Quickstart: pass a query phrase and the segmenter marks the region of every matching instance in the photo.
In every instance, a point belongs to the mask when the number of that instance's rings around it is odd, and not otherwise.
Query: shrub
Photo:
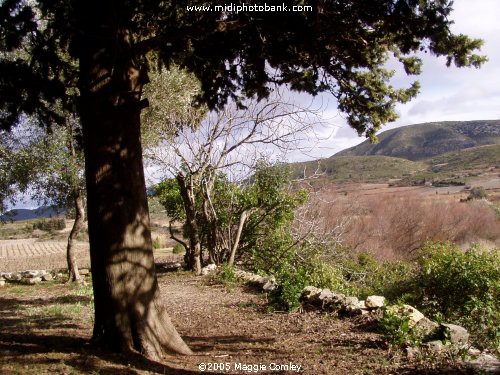
[[[410,325],[410,317],[408,313],[399,313],[392,311],[386,309],[382,318],[377,325],[379,329],[392,349],[400,349],[409,346],[418,346],[422,341],[422,334]]]
[[[184,246],[178,243],[173,247],[172,252],[174,254],[181,254],[185,252],[185,250]]]
[[[482,186],[478,186],[472,188],[469,193],[468,200],[479,199],[486,199],[488,196],[486,189]]]
[[[37,229],[45,231],[49,231],[49,232],[57,230],[62,230],[66,228],[65,218],[51,218],[49,219],[45,219],[39,220],[34,223],[33,224],[33,230]]]
[[[320,288],[327,288],[335,292],[350,293],[356,294],[354,285],[347,282],[340,267],[315,259],[306,264],[305,269],[305,273],[307,284]]]
[[[269,306],[271,311],[287,311],[291,312],[296,310],[301,306],[300,298],[303,289],[307,283],[306,270],[302,267],[295,267],[289,264],[284,264],[276,276],[276,280],[278,284],[278,288],[274,289],[269,295]]]
[[[159,237],[158,237],[154,238],[154,239],[152,243],[153,249],[160,249],[161,247],[161,242]]]
[[[235,272],[234,267],[223,264],[215,275],[215,281],[222,284],[229,285],[233,285],[237,283],[237,278]]]
[[[481,250],[478,246],[473,246],[465,252],[457,246],[449,243],[439,243],[437,244],[427,244],[423,249],[423,253],[419,261],[421,268],[415,294],[419,298],[421,306],[424,312],[434,316],[441,313],[444,319],[463,325],[469,330],[475,344],[481,347],[499,348],[500,343],[500,329],[498,325],[500,318],[500,309],[498,305],[500,298],[500,251],[496,249],[488,252]]]

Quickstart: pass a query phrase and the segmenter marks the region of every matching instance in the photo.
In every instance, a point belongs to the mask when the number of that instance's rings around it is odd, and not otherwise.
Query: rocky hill
[[[454,151],[486,145],[500,144],[500,120],[482,120],[480,121],[464,121],[436,122],[411,125],[385,131],[379,135],[379,141],[376,145],[366,141],[354,147],[339,152],[334,156],[356,156],[379,155],[397,157],[412,160],[419,160]]]
[[[7,221],[15,221],[28,220],[42,218],[49,218],[53,217],[64,216],[65,214],[63,210],[55,208],[54,206],[42,206],[35,209],[15,209],[8,211],[4,214],[0,216],[0,220]]]

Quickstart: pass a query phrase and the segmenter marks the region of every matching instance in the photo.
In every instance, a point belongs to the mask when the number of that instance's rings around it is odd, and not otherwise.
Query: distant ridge
[[[35,219],[42,218],[48,218],[55,217],[64,216],[64,211],[57,209],[53,206],[42,206],[35,209],[15,209],[8,211],[4,214],[0,216],[0,220],[5,221],[18,221]]]
[[[405,126],[383,132],[378,137],[380,143],[372,144],[368,141],[335,154],[334,157],[341,156],[364,156],[375,155],[397,157],[415,161],[443,154],[448,152],[457,151],[478,146],[500,144],[500,120],[479,120],[475,121],[458,121],[434,122]]]

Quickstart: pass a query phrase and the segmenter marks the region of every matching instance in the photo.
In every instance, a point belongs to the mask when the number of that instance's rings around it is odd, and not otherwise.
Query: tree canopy
[[[406,102],[418,93],[418,82],[404,88],[393,87],[389,82],[392,72],[384,67],[390,55],[398,59],[407,74],[416,75],[420,74],[422,61],[416,54],[422,51],[445,57],[447,65],[479,67],[485,58],[473,53],[482,45],[480,40],[450,32],[452,4],[451,0],[403,0],[289,1],[290,10],[286,12],[230,12],[212,7],[211,11],[194,11],[187,8],[206,3],[198,0],[180,1],[103,1],[5,0],[0,9],[0,43],[2,51],[14,51],[29,43],[30,59],[1,59],[0,66],[4,74],[0,83],[0,94],[2,98],[1,128],[10,128],[21,112],[35,114],[45,121],[60,120],[47,104],[57,100],[66,101],[64,87],[82,71],[57,51],[70,51],[71,57],[78,58],[85,48],[85,35],[95,35],[111,28],[125,32],[131,43],[130,53],[147,69],[157,63],[169,66],[174,62],[194,73],[202,84],[198,99],[213,108],[222,106],[229,100],[239,101],[247,96],[268,97],[273,84],[286,84],[293,90],[311,93],[330,92],[338,101],[340,110],[348,114],[348,123],[361,134],[372,136],[381,125],[396,118],[394,107],[397,102]],[[297,4],[311,6],[311,11],[293,12],[290,7]],[[154,61],[146,59],[150,52],[156,52]],[[233,1],[234,5],[242,5],[243,1]],[[275,1],[265,1],[269,5],[274,5]]]

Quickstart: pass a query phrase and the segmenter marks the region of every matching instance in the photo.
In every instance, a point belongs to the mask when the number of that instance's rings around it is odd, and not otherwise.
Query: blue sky
[[[489,60],[481,69],[446,67],[444,58],[424,55],[423,73],[417,78],[421,84],[420,95],[409,103],[397,107],[400,118],[394,123],[387,125],[383,130],[405,125],[434,121],[463,120],[500,119],[500,0],[455,0],[453,12],[450,17],[455,23],[452,28],[454,33],[461,33],[485,40],[480,54],[486,54]],[[346,125],[343,114],[338,113],[334,100],[331,100],[325,115],[331,128],[323,130],[322,140],[314,143],[311,151],[306,154],[289,154],[290,160],[305,160],[322,157],[328,157],[345,148],[361,143],[364,139]],[[394,76],[394,83],[408,82],[408,78],[402,72]]]

